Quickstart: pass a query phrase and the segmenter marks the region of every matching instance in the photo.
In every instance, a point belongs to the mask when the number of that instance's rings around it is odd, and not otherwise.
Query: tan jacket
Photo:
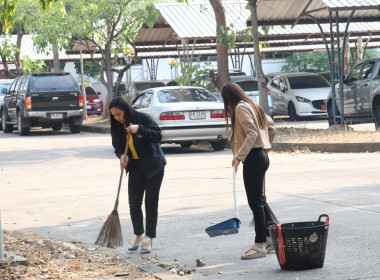
[[[236,108],[234,128],[232,132],[231,139],[231,147],[234,158],[239,160],[243,162],[251,150],[251,149],[256,148],[270,149],[275,135],[276,131],[273,120],[267,115],[267,120],[268,126],[261,130],[259,127],[257,119],[254,111],[251,105],[244,101],[240,101]]]

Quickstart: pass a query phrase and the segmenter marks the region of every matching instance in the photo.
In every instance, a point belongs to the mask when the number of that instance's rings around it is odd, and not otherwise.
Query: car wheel
[[[9,133],[13,131],[13,125],[7,124],[6,123],[5,113],[3,109],[2,114],[2,128],[4,133]]]
[[[181,147],[183,148],[187,148],[191,147],[192,143],[180,143]]]
[[[62,122],[61,122],[54,124],[52,127],[52,128],[54,131],[58,131],[62,129]]]
[[[375,116],[375,127],[377,132],[380,132],[380,105],[379,103],[375,109],[374,118]]]
[[[69,125],[69,126],[71,133],[80,133],[81,129],[81,125],[78,125],[74,124],[72,120],[70,120]]]
[[[333,124],[334,126],[334,120],[332,108],[332,104],[330,104],[331,105],[328,105],[327,110],[328,122],[330,128]],[[341,120],[339,117],[336,121],[336,124],[339,125],[341,124]],[[339,111],[337,107],[336,108],[336,113],[339,114]]]
[[[291,101],[288,106],[288,113],[291,121],[299,121],[300,119],[301,118],[297,115],[295,107],[293,103]]]
[[[18,112],[17,114],[18,124],[17,122],[18,128],[18,132],[20,136],[24,136],[29,134],[30,131],[30,127],[25,123],[25,119],[23,118],[22,117],[20,112]]]
[[[225,139],[215,142],[210,142],[212,147],[214,151],[217,151],[224,150],[224,149],[226,145],[227,140]]]

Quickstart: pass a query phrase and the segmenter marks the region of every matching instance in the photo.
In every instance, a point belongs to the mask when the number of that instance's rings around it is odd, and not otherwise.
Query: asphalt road
[[[126,177],[122,186],[119,210],[123,231],[125,246],[116,250],[105,249],[119,255],[164,279],[229,279],[233,280],[264,279],[380,279],[380,255],[378,241],[380,234],[380,153],[270,153],[271,165],[267,175],[267,197],[272,209],[282,223],[317,220],[319,214],[329,214],[331,223],[324,268],[302,271],[282,271],[273,252],[264,259],[241,261],[240,256],[254,240],[254,229],[248,226],[252,216],[247,205],[240,168],[237,179],[239,212],[242,223],[240,232],[234,235],[209,238],[204,229],[214,223],[226,220],[234,216],[233,206],[231,156],[231,151],[212,152],[206,149],[182,149],[175,145],[163,145],[168,162],[160,198],[158,236],[154,241],[152,255],[157,254],[158,263],[149,258],[143,260],[139,254],[126,254],[127,243],[134,238],[129,217]],[[116,194],[120,170],[112,149],[109,135],[90,133],[71,134],[67,131],[32,130],[29,136],[21,137],[15,132],[11,134],[0,133],[0,205],[3,229],[37,232],[53,238],[68,241],[80,241],[92,247],[103,223],[112,210]],[[159,263],[187,269],[196,269],[195,273],[181,277],[158,266]],[[196,267],[195,263],[198,258],[206,264],[202,267]]]

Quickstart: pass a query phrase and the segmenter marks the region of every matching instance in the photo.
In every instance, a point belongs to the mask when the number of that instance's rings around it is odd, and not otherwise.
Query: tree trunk
[[[344,57],[344,63],[343,74],[346,75],[349,73],[351,67],[350,62],[350,52],[349,35],[346,40],[346,43]]]
[[[228,51],[226,47],[222,44],[217,44],[217,73],[218,75],[215,82],[216,87],[221,91],[222,86],[230,81],[228,62]],[[226,11],[224,5],[221,0],[209,0],[213,8],[215,14],[216,22],[216,28],[220,28],[222,26],[226,28],[227,27],[226,18]]]
[[[257,4],[258,0],[251,0],[251,14],[252,34],[253,38],[254,58],[254,62],[258,80],[259,96],[260,102],[260,106],[264,111],[268,115],[270,115],[267,93],[267,85],[264,74],[262,68],[260,51],[259,47],[259,43],[257,13]]]
[[[363,57],[362,39],[362,38],[360,35],[357,39],[357,48],[356,63],[358,63],[362,61]]]
[[[18,49],[21,50],[22,37],[23,37],[22,27],[20,23],[16,23],[17,35],[17,39],[16,44]],[[20,53],[18,51],[15,56],[15,66],[17,71],[17,75],[21,76],[23,73],[21,63]]]
[[[58,47],[55,43],[55,45],[53,45],[53,72],[61,72],[60,69],[59,56]]]
[[[107,94],[104,106],[103,115],[104,120],[109,118],[109,112],[108,108],[111,101],[114,97],[113,86],[112,74],[111,70],[111,55],[110,46],[106,46],[104,52],[105,57],[104,64],[104,69],[106,76],[105,85],[107,89]]]

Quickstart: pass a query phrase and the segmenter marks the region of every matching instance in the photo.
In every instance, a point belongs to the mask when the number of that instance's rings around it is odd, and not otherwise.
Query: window
[[[27,91],[29,79],[29,76],[26,76],[24,80],[23,86],[22,90]],[[21,88],[20,89],[21,91]]]
[[[358,80],[359,80],[360,74],[360,70],[363,64],[361,63],[354,67],[348,75],[347,78],[347,82],[352,82]]]
[[[140,104],[145,95],[144,93],[142,94],[140,94],[132,103],[132,107],[137,109],[140,108]]]
[[[15,80],[11,86],[9,91],[10,93],[15,92],[16,85],[17,85],[20,79],[21,78],[19,78]]]
[[[279,89],[280,85],[280,83],[279,78],[273,78],[272,83],[271,81],[271,86],[277,89]]]
[[[300,89],[313,88],[317,88],[330,87],[329,83],[321,76],[319,75],[305,75],[301,76],[292,76],[288,77],[289,84],[291,89]]]
[[[62,90],[69,91],[67,90],[74,91],[80,91],[78,85],[74,79],[71,75],[61,75],[47,74],[49,75],[43,74],[41,75],[37,74],[33,74],[30,79],[30,89],[32,92],[41,91],[53,91],[51,90],[58,91]]]
[[[237,83],[245,92],[258,91],[258,82],[255,80],[248,80],[244,81],[236,81],[236,85]]]
[[[153,93],[151,92],[147,92],[143,95],[139,108],[147,108],[150,104],[152,96]]]
[[[218,101],[218,99],[213,95],[209,92],[201,88],[182,88],[178,89],[174,89],[176,90],[168,89],[158,90],[158,96],[159,102],[164,103],[190,102],[207,102]]]
[[[375,62],[371,61],[366,63],[365,64],[362,71],[362,78],[360,79],[369,79],[372,72],[373,67]]]

